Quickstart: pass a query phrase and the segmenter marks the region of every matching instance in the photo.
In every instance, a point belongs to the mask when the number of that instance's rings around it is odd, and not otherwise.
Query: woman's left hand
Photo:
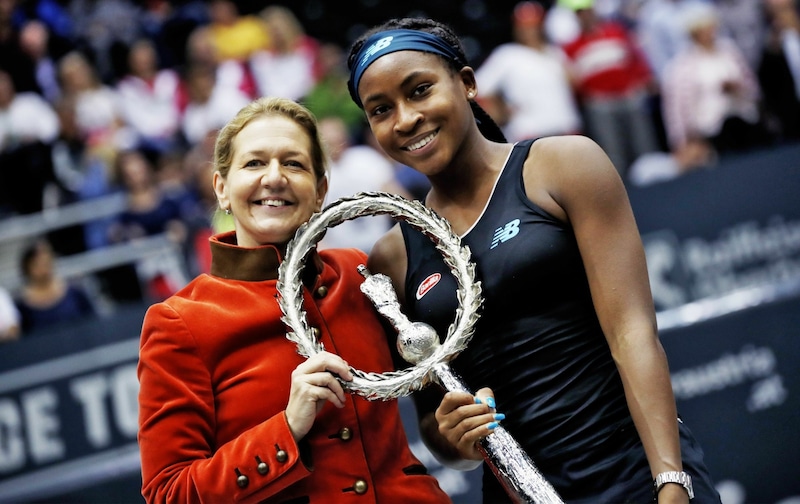
[[[657,504],[689,504],[689,499],[687,491],[680,484],[665,484],[658,493],[657,500]]]

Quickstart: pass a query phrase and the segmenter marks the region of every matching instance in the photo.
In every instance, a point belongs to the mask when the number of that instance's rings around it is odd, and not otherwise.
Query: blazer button
[[[352,431],[351,429],[347,427],[343,427],[339,432],[339,436],[341,440],[345,441],[349,441],[352,437]]]
[[[322,286],[317,289],[316,293],[318,298],[325,298],[328,292],[328,288],[326,286]]]
[[[257,464],[257,472],[261,475],[265,475],[269,472],[269,468],[267,464],[263,461]]]
[[[277,461],[283,463],[287,461],[288,460],[288,456],[287,452],[282,449],[281,449],[277,451],[276,456]]]
[[[360,479],[355,481],[353,488],[356,494],[362,495],[367,492],[368,487],[367,482],[363,480]]]
[[[240,488],[244,488],[248,486],[249,482],[248,476],[241,474],[237,477],[236,483]]]

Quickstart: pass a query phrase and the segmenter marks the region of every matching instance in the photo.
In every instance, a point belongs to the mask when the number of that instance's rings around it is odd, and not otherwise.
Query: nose
[[[273,159],[263,169],[261,176],[261,184],[266,187],[277,187],[283,185],[286,179],[280,163],[278,160]]]
[[[397,121],[394,128],[399,132],[408,132],[413,131],[416,126],[422,119],[422,114],[413,106],[407,103],[403,103],[397,106]]]

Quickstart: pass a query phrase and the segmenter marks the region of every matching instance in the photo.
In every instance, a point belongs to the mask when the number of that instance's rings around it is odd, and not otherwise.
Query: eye
[[[426,95],[432,86],[431,84],[425,83],[427,84],[422,84],[416,87],[412,90],[411,96],[413,97],[417,97]]]
[[[385,113],[389,110],[389,107],[385,105],[379,105],[371,109],[370,115],[373,116],[377,116],[381,115]]]
[[[244,164],[244,168],[257,167],[264,165],[263,164],[262,160],[256,159],[252,159],[248,161]]]
[[[291,159],[283,162],[283,165],[292,168],[302,170],[306,169],[305,168],[305,164],[302,162],[298,160]]]

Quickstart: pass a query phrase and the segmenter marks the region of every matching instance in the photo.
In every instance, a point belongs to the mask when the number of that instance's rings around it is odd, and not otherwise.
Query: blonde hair
[[[213,161],[215,170],[219,172],[222,177],[226,178],[230,169],[233,157],[233,141],[240,131],[251,121],[262,116],[283,116],[296,122],[308,135],[311,142],[311,157],[313,168],[318,180],[326,176],[326,154],[318,130],[318,124],[314,115],[305,107],[290,99],[275,97],[263,97],[255,100],[244,107],[219,131],[215,144]]]

